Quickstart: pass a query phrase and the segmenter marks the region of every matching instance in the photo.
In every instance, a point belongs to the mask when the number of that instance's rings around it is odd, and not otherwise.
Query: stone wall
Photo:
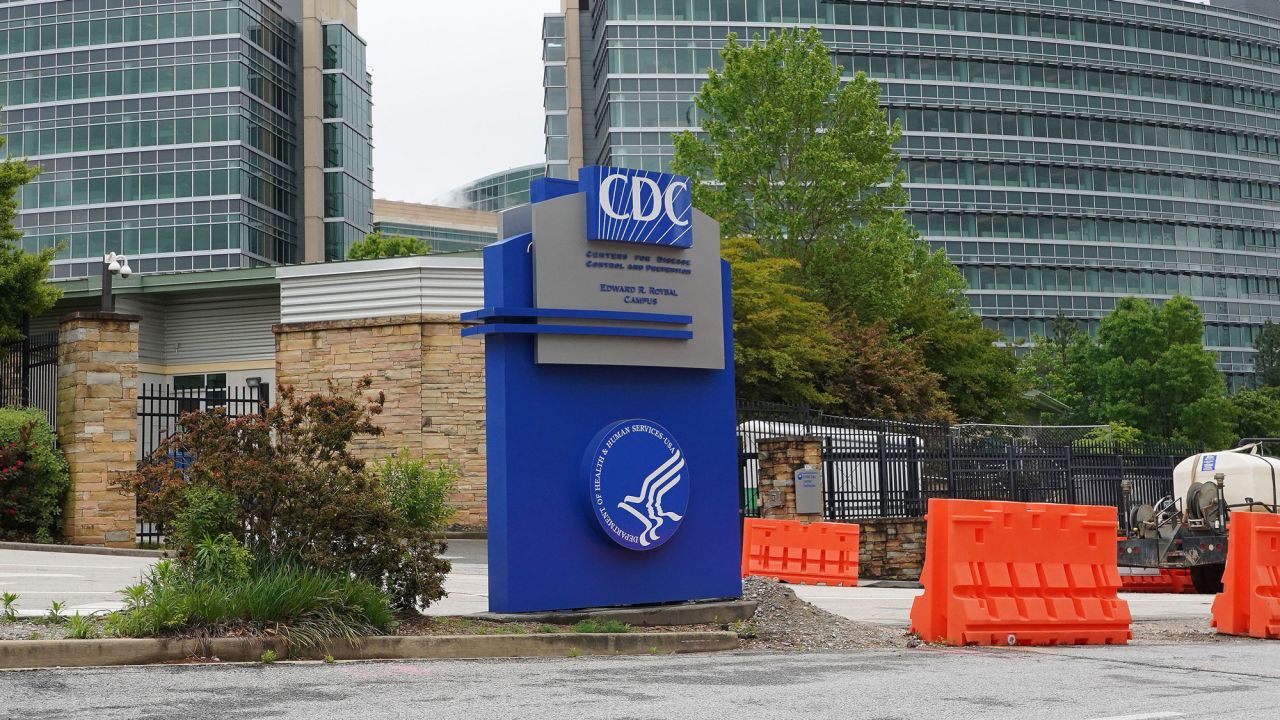
[[[809,467],[822,469],[821,444],[816,438],[798,437],[782,437],[757,440],[759,470],[758,475],[758,491],[761,518],[775,520],[796,520],[804,522],[822,522],[823,514],[797,514],[794,475],[796,471]]]
[[[860,578],[888,580],[919,580],[922,571],[925,547],[926,523],[924,518],[870,518],[849,521],[860,526],[859,570]]]
[[[389,457],[403,447],[415,457],[444,460],[460,466],[459,492],[452,499],[458,511],[453,522],[462,526],[485,525],[485,412],[483,343],[462,339],[457,317],[403,316],[358,320],[276,325],[276,377],[279,387],[293,386],[301,393],[325,392],[331,382],[338,390],[348,390],[366,374],[373,379],[372,391],[385,393],[385,409],[375,422],[385,430],[382,437],[358,439],[357,453],[369,459]]]
[[[115,476],[136,470],[137,439],[136,434],[139,316],[110,313],[83,312],[64,317],[59,326],[58,409],[57,417],[59,443],[69,465],[71,484],[64,515],[64,535],[71,544],[117,547],[135,546],[136,499],[109,486]]]

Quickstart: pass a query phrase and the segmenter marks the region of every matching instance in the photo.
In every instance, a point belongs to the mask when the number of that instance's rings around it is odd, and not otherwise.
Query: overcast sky
[[[560,0],[360,0],[360,33],[368,44],[368,63],[373,76],[374,126],[374,193],[377,198],[418,202],[445,201],[451,190],[487,174],[543,160],[541,21],[544,12],[559,12]]]

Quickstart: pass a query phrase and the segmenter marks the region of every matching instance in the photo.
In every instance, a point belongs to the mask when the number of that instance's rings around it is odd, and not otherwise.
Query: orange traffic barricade
[[[1196,592],[1190,577],[1190,571],[1185,569],[1160,569],[1159,574],[1121,574],[1122,592],[1145,593],[1193,594]]]
[[[1233,512],[1230,518],[1226,568],[1223,577],[1223,592],[1215,597],[1212,607],[1212,624],[1221,634],[1242,635],[1265,639],[1280,639],[1280,516],[1266,513]]]
[[[775,578],[784,582],[849,587],[857,585],[859,564],[859,526],[854,524],[830,523],[803,524],[799,522],[748,518],[744,520],[742,575]]]
[[[931,500],[928,507],[925,563],[921,579],[925,592],[915,600],[911,612],[912,629],[923,641],[960,645],[1029,645],[1124,644],[1131,638],[1129,606],[1117,594],[1121,585],[1116,559],[1116,510],[1110,507],[955,500]]]

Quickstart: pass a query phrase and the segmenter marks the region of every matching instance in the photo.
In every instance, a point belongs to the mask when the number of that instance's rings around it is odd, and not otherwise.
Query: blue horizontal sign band
[[[689,340],[693,338],[693,331],[643,328],[611,327],[501,323],[495,323],[464,328],[461,334],[465,337],[502,334],[521,334],[536,335],[540,334],[627,337],[680,340]]]
[[[693,322],[693,316],[619,311],[563,309],[533,308],[490,308],[462,314],[463,321],[481,321],[505,318],[541,318],[564,319],[602,320],[629,322],[646,322],[662,324],[689,325]]]

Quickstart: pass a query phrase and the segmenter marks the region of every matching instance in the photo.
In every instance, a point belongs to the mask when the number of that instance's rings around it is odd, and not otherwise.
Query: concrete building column
[[[116,547],[134,547],[136,526],[136,498],[113,489],[109,482],[121,474],[136,470],[137,436],[137,395],[140,316],[114,313],[80,312],[62,318],[59,324],[58,408],[58,439],[70,470],[71,489],[65,507],[64,534],[71,544]]]
[[[811,437],[782,437],[757,440],[759,470],[758,475],[758,491],[762,518],[780,520],[796,520],[804,522],[821,522],[824,518],[822,514],[797,514],[794,473],[806,467],[822,469],[822,445],[819,439]]]

